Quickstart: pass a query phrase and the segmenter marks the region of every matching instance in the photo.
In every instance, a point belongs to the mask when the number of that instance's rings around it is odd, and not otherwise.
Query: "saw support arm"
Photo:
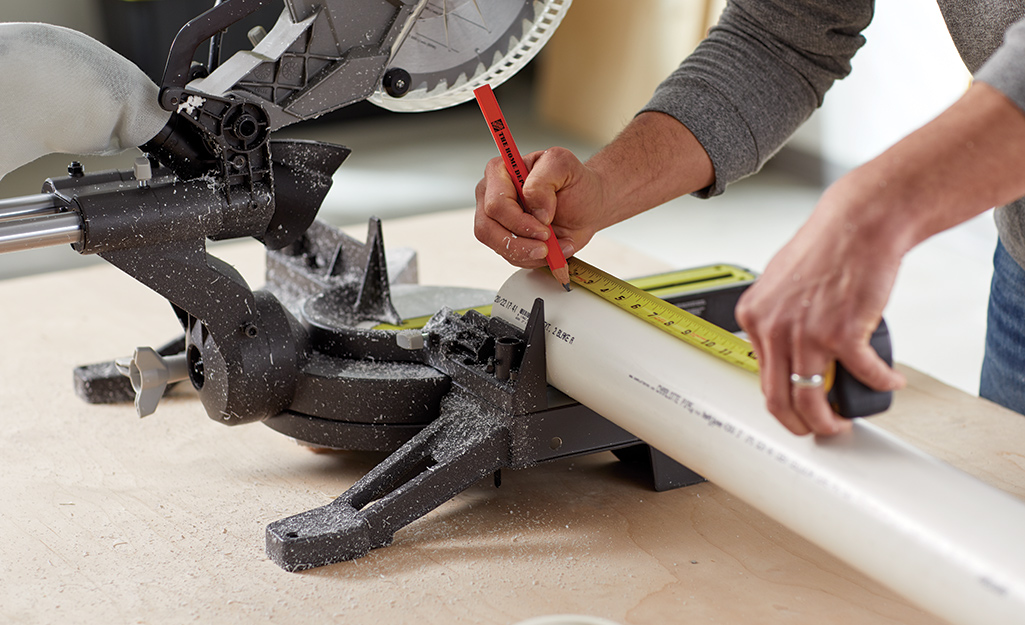
[[[368,98],[382,83],[389,60],[427,4],[427,0],[330,0],[314,3],[303,0],[285,0],[286,8],[273,30],[258,43],[252,52],[240,52],[215,69],[209,77],[196,77],[191,65],[196,49],[212,37],[273,0],[228,0],[193,20],[182,29],[172,45],[160,92],[160,105],[167,110],[180,113],[192,97],[236,99],[256,104],[265,109],[272,131]]]
[[[165,127],[142,148],[185,181],[212,177],[227,203],[266,216],[267,229],[262,232],[236,232],[228,236],[255,236],[273,250],[292,244],[312,222],[320,203],[279,206],[276,179],[280,172],[268,137],[277,129],[365,99],[380,85],[393,52],[409,30],[428,0],[332,0],[314,5],[297,0],[288,0],[275,28],[250,52],[239,52],[204,78],[207,68],[192,66],[192,59],[200,45],[272,0],[226,0],[185,25],[172,45],[159,95],[160,105],[173,114]],[[291,150],[289,171],[315,171],[330,176],[333,170],[321,155]],[[290,190],[304,195],[302,185],[292,185]]]

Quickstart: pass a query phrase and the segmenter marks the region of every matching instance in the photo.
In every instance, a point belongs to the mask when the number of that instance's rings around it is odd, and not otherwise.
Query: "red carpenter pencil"
[[[514,183],[521,206],[524,206],[523,186],[528,170],[516,146],[503,114],[490,86],[486,84],[473,91],[508,171]],[[550,235],[546,242],[548,250],[546,261],[553,275],[568,292],[570,280],[567,263],[553,229],[549,224]]]

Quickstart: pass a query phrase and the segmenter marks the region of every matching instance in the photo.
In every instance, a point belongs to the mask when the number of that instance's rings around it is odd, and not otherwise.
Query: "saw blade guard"
[[[568,11],[572,0],[504,0],[500,2],[484,2],[480,0],[430,0],[409,34],[396,49],[388,68],[399,68],[409,73],[411,80],[410,90],[400,97],[393,97],[382,87],[367,99],[376,105],[395,112],[420,112],[441,109],[465,102],[473,98],[473,90],[485,84],[496,87],[510,78],[526,65],[548,41]]]

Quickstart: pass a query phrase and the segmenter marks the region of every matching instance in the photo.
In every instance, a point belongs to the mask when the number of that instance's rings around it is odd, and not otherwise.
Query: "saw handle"
[[[831,376],[827,376],[827,384],[828,390],[827,399],[834,412],[845,418],[865,417],[880,413],[888,409],[892,403],[893,391],[876,391],[857,379],[837,361]],[[889,332],[884,319],[879,325],[870,338],[870,345],[888,365],[893,366],[892,348]]]
[[[237,22],[275,0],[227,0],[216,5],[183,26],[172,42],[160,87],[159,106],[168,111],[175,111],[181,102],[186,85],[191,79],[192,61],[199,46]]]

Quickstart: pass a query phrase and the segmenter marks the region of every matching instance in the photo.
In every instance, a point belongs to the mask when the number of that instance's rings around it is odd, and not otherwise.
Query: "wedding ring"
[[[823,386],[824,382],[824,378],[822,375],[802,376],[796,373],[790,375],[790,380],[793,386],[800,388],[819,388]]]

